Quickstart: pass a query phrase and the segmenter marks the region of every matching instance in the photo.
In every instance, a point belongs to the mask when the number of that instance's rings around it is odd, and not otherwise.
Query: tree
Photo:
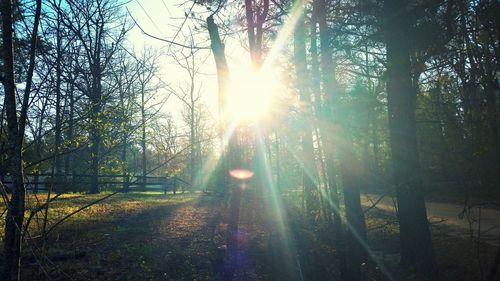
[[[401,262],[408,274],[415,272],[421,279],[434,280],[439,280],[427,217],[422,187],[415,124],[415,114],[416,94],[412,86],[412,71],[410,61],[410,42],[407,35],[412,33],[406,9],[407,2],[403,1],[386,0],[384,4],[385,22],[384,26],[387,52],[387,88],[391,152],[394,174],[394,182],[398,201],[398,216],[400,228]]]
[[[99,193],[99,184],[98,179],[102,137],[103,123],[103,108],[105,101],[106,94],[102,84],[105,73],[109,66],[114,54],[122,47],[122,43],[129,28],[125,17],[120,11],[120,6],[118,2],[114,0],[104,0],[95,2],[87,0],[76,0],[66,7],[70,10],[65,12],[63,20],[64,24],[76,37],[84,50],[82,63],[84,67],[80,71],[85,74],[86,80],[82,90],[89,97],[89,129],[91,149],[91,170],[92,174],[91,181],[90,193]],[[117,21],[119,25],[112,25]]]
[[[147,164],[147,138],[146,140],[147,123],[149,118],[147,110],[152,107],[151,103],[161,87],[161,82],[154,82],[159,69],[158,63],[159,55],[154,53],[149,49],[145,49],[140,57],[136,57],[136,66],[137,78],[136,82],[140,99],[138,102],[141,122],[141,137],[142,159],[141,168],[142,166],[142,180],[143,188],[146,189],[146,177],[148,173]],[[166,102],[166,98],[158,104],[162,105]]]
[[[344,240],[344,246],[337,242],[337,247],[347,247],[348,251],[340,250],[340,263],[343,280],[361,280],[361,265],[366,255],[363,244],[366,239],[366,231],[364,215],[361,207],[360,198],[361,183],[359,179],[359,163],[353,147],[352,138],[345,122],[342,122],[343,118],[339,105],[341,95],[332,59],[333,53],[331,31],[327,23],[327,5],[325,0],[315,0],[314,5],[319,28],[322,80],[324,92],[324,117],[328,123],[323,132],[323,138],[328,145],[326,149],[326,154],[330,187],[336,184],[334,180],[336,173],[334,165],[334,153],[338,151],[346,212],[346,221],[347,227],[346,235],[342,238],[335,238]],[[339,203],[334,190],[333,212],[339,212]],[[338,214],[336,220],[341,219]],[[337,236],[341,232],[337,229]]]
[[[304,166],[302,175],[303,179],[303,184],[307,213],[312,216],[312,212],[314,207],[314,197],[313,193],[316,191],[317,187],[314,181],[316,172],[314,154],[313,140],[311,123],[312,116],[311,95],[309,91],[306,52],[306,41],[304,15],[305,11],[299,15],[295,28],[293,40],[294,42],[294,54],[295,68],[297,83],[297,87],[300,99],[305,105],[303,120],[304,122],[302,136],[302,151]],[[303,4],[298,9],[304,10]]]
[[[130,138],[133,133],[134,128],[133,119],[137,112],[136,101],[137,98],[135,88],[138,72],[141,71],[140,67],[136,66],[136,60],[130,58],[128,53],[124,51],[118,53],[115,62],[112,66],[112,74],[114,82],[117,86],[118,96],[118,107],[119,132],[121,140],[121,153],[120,157],[122,174],[127,175],[127,179],[124,180],[123,188],[126,192],[129,189],[128,176],[130,172],[129,167],[128,153],[132,142]]]
[[[190,182],[192,186],[196,186],[200,183],[197,182],[197,174],[201,169],[201,145],[200,145],[202,125],[201,123],[202,115],[201,95],[200,94],[201,90],[200,86],[197,86],[197,79],[200,71],[200,67],[196,61],[197,58],[195,49],[189,49],[189,53],[185,54],[181,51],[179,55],[173,55],[178,65],[182,67],[186,72],[189,78],[185,87],[181,87],[180,90],[181,94],[176,95],[183,104],[183,117],[184,121],[189,128],[189,146],[190,144],[189,168]]]
[[[31,36],[29,54],[29,65],[26,77],[26,85],[23,94],[20,117],[17,116],[16,83],[14,68],[14,44],[13,15],[12,2],[9,0],[4,0],[0,2],[0,9],[2,24],[2,42],[1,51],[3,62],[3,74],[1,79],[4,89],[4,104],[6,115],[8,139],[8,161],[9,171],[12,178],[12,194],[10,199],[7,203],[7,210],[5,230],[4,247],[4,258],[5,262],[1,274],[2,279],[7,280],[20,280],[20,269],[22,238],[22,230],[25,208],[25,190],[23,174],[23,144],[33,73],[35,66],[35,62],[38,28],[41,12],[41,0],[36,1],[36,5],[35,16]]]

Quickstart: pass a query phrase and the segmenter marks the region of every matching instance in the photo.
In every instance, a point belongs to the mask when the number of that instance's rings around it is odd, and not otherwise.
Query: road
[[[470,209],[469,218],[465,217],[462,219],[458,216],[463,210],[463,205],[450,203],[434,202],[426,202],[427,212],[428,218],[431,223],[438,223],[448,226],[459,235],[470,235],[471,226],[474,231],[474,235],[476,238],[479,228],[479,220],[480,222],[480,227],[481,239],[488,243],[495,245],[500,245],[500,210],[482,207],[475,207]],[[393,201],[389,196],[385,196],[376,206],[376,208],[393,213],[396,212]],[[369,207],[380,198],[380,195],[372,194],[366,194],[362,196],[362,203],[365,207]]]

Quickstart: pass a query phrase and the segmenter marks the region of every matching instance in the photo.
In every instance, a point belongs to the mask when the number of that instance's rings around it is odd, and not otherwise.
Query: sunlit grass
[[[43,240],[39,238],[40,224],[35,221],[31,224],[30,231],[32,238],[26,237],[23,247],[23,280],[45,280],[42,267],[53,277],[57,276],[60,280],[176,280],[177,274],[181,280],[209,280],[210,271],[200,273],[195,270],[201,265],[209,269],[210,247],[208,233],[204,228],[211,217],[210,209],[212,197],[203,196],[198,193],[189,193],[165,196],[162,192],[131,192],[126,194],[120,193],[77,214],[59,226],[47,237],[46,252],[42,251]],[[99,194],[63,194],[50,206],[49,226],[71,212],[111,193],[103,192]],[[32,193],[27,197],[28,207],[27,216],[36,198]],[[38,193],[39,199],[46,198],[47,193]],[[35,263],[36,259],[42,260],[42,265]],[[38,222],[43,218],[41,213]],[[204,241],[203,247],[199,241]],[[186,244],[185,241],[193,241]]]
[[[107,199],[89,207],[77,213],[65,222],[69,224],[81,222],[100,221],[112,220],[118,217],[124,217],[166,204],[173,204],[187,202],[195,199],[199,195],[190,193],[181,194],[174,196],[169,195],[165,196],[163,192],[131,192],[129,193],[119,193]],[[110,194],[110,192],[103,192],[99,194],[86,194],[74,193],[62,194],[49,205],[48,227],[61,219],[65,216],[92,202]],[[35,195],[33,194],[27,194],[26,203],[25,222],[30,215],[31,211],[47,200],[47,193],[41,192]],[[39,234],[44,211],[42,211],[31,221],[29,230],[30,236],[35,236]],[[6,212],[0,220],[0,236],[3,240]],[[0,205],[0,213],[3,213],[5,209],[5,204]],[[51,197],[55,196],[53,193]]]

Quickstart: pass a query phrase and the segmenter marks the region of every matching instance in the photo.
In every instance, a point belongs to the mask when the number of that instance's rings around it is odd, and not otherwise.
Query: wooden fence
[[[165,193],[171,190],[174,194],[180,190],[183,191],[192,187],[188,182],[179,177],[174,176],[170,177],[148,176],[144,177],[131,175],[98,175],[98,182],[101,188],[106,188],[114,189],[123,188],[124,192],[131,191],[140,191],[161,190]],[[41,173],[37,174],[25,174],[25,184],[28,191],[36,192],[46,190],[51,186],[53,190],[60,191],[63,189],[70,191],[84,191],[89,189],[92,175],[82,174],[76,174],[60,175],[54,174]],[[9,189],[11,182],[7,175],[1,182]]]

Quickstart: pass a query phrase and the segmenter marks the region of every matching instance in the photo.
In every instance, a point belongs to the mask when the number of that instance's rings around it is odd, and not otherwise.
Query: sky
[[[190,0],[132,0],[126,5],[132,16],[144,31],[154,36],[174,41],[183,44],[188,44],[192,33],[195,46],[210,47],[208,32],[204,26],[206,17],[211,13],[203,7],[196,5]],[[225,51],[232,78],[231,93],[246,92],[250,97],[240,98],[239,104],[231,104],[238,111],[253,111],[248,109],[249,102],[256,110],[261,111],[259,102],[269,98],[267,93],[261,93],[262,99],[255,99],[255,92],[262,92],[265,87],[268,93],[270,89],[279,89],[283,76],[282,69],[275,66],[283,56],[283,50],[287,48],[287,43],[294,25],[293,20],[282,26],[278,35],[273,44],[279,48],[272,48],[266,55],[273,63],[264,63],[264,68],[269,71],[260,71],[267,77],[259,77],[258,82],[248,82],[256,79],[248,79],[252,69],[248,50],[240,43],[246,41],[246,33],[235,20],[224,23],[230,25],[233,30],[240,30],[240,32],[223,38],[225,46]],[[172,59],[173,55],[178,55],[182,52],[188,53],[189,49],[180,47],[154,39],[144,34],[138,27],[134,27],[129,36],[129,40],[132,44],[134,49],[140,50],[145,46],[150,46],[162,51],[161,67],[160,74],[162,80],[169,85],[169,89],[180,93],[180,89],[189,87],[189,74]],[[201,102],[208,108],[212,120],[216,121],[218,114],[218,94],[215,62],[210,49],[197,51],[195,59],[200,66],[200,73],[196,82],[196,88],[200,90]],[[172,115],[179,125],[183,123],[181,118],[182,104],[179,99],[172,95],[162,110]],[[186,20],[186,16],[191,11],[190,18]],[[216,23],[221,24],[216,16]],[[295,18],[292,12],[291,19]],[[224,9],[220,13],[225,14]]]
[[[131,14],[144,31],[154,36],[171,40],[175,38],[176,42],[185,44],[191,33],[195,34],[195,45],[209,48],[208,32],[201,28],[201,22],[196,24],[189,19],[185,21],[185,15],[192,7],[192,1],[172,0],[132,0],[126,5]],[[172,57],[173,52],[179,54],[183,49],[174,45],[154,39],[142,33],[138,27],[134,27],[129,36],[129,40],[133,45],[133,49],[140,50],[145,46],[150,46],[163,51],[160,74],[163,81],[169,84],[169,88],[176,90],[189,85],[187,72],[176,64]],[[197,86],[200,90],[201,100],[209,109],[213,117],[217,116],[217,79],[215,75],[215,63],[210,50],[201,50],[196,53],[197,63],[201,65]],[[248,64],[248,53],[239,46],[226,48],[228,58],[232,66],[237,67]],[[167,103],[164,110],[172,114],[176,119],[180,118],[181,104],[177,98],[172,96]],[[204,8],[195,6],[192,11],[203,19],[207,16]],[[188,53],[189,49],[184,49],[184,53]]]
[[[195,27],[189,19],[185,21],[184,13],[191,8],[192,2],[184,2],[177,0],[132,0],[126,6],[134,18],[144,31],[154,36],[171,40],[175,37],[175,41],[181,43],[185,43],[185,35],[188,35]],[[160,69],[159,75],[162,81],[168,84],[168,89],[161,95],[166,95],[172,91],[182,94],[180,89],[189,87],[188,75],[186,71],[177,65],[176,61],[172,58],[172,54],[180,55],[181,49],[171,44],[154,39],[142,33],[140,29],[136,26],[130,32],[128,39],[132,46],[136,51],[140,51],[145,47],[151,47],[161,52]],[[217,112],[216,103],[217,92],[215,72],[215,66],[212,61],[209,50],[204,50],[196,53],[196,60],[203,63],[202,72],[195,83],[200,92],[202,103],[206,104],[212,113]],[[176,121],[181,119],[182,103],[172,94],[163,109],[163,111],[172,115]],[[209,37],[199,36],[197,40],[204,41]],[[188,53],[188,49],[184,49],[184,53]],[[208,45],[205,41],[202,44]]]

